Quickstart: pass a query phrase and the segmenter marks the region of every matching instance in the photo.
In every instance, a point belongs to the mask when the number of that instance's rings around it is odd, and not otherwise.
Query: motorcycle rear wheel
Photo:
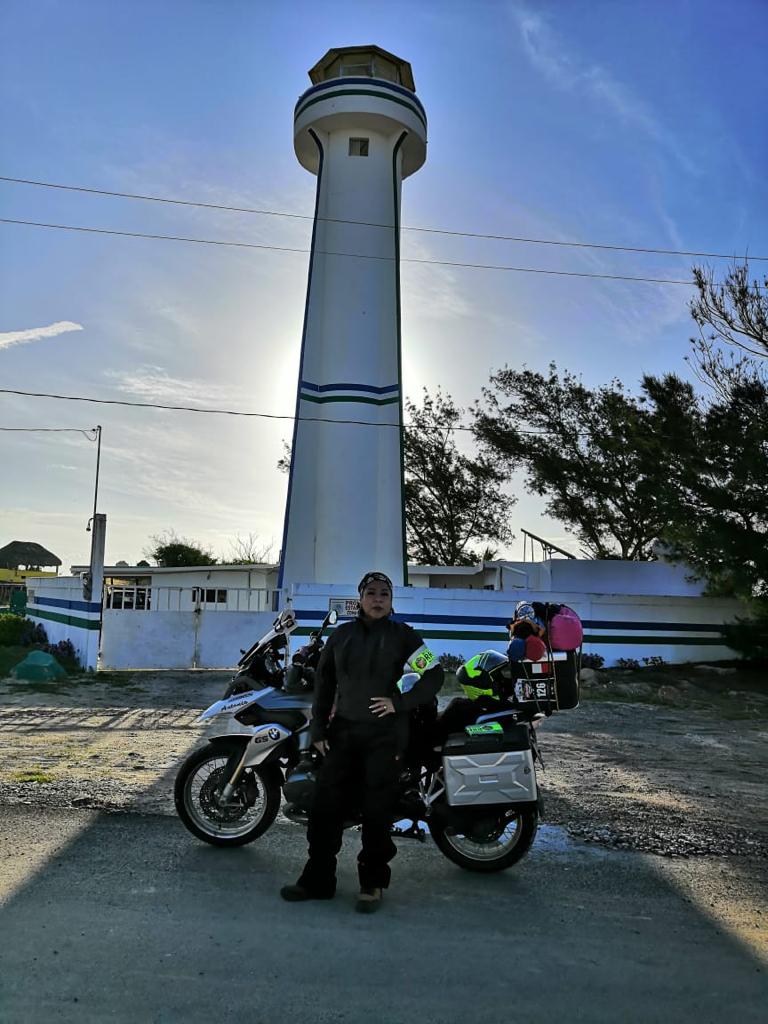
[[[241,749],[242,745],[234,742],[210,744],[192,752],[182,765],[175,781],[174,797],[177,813],[189,831],[204,842],[221,847],[233,847],[247,844],[261,836],[273,823],[278,812],[281,798],[280,783],[274,772],[257,768],[245,770],[233,794],[232,800],[223,808],[217,801],[217,793],[227,781],[224,777],[229,756]]]
[[[466,870],[483,873],[490,873],[505,870],[519,861],[529,851],[537,832],[538,814],[536,809],[525,808],[514,813],[509,817],[503,812],[485,819],[478,817],[475,828],[467,830],[469,835],[452,830],[449,823],[435,820],[429,822],[431,835],[440,851],[451,861]]]

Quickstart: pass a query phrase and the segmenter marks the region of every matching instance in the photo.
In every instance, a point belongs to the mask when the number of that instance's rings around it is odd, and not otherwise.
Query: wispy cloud
[[[534,68],[557,88],[590,96],[627,126],[644,134],[666,149],[685,170],[692,174],[698,174],[697,166],[654,110],[609,70],[601,65],[587,62],[577,53],[570,50],[544,16],[520,4],[511,10],[519,29],[526,54]]]
[[[0,333],[0,349],[6,348],[60,335],[64,333],[83,330],[83,326],[77,323],[66,321],[59,321],[48,326],[32,328],[24,330]]]
[[[226,403],[236,403],[243,400],[244,394],[238,387],[229,385],[219,385],[207,380],[173,377],[160,367],[147,365],[130,372],[121,372],[110,371],[105,375],[112,380],[119,391],[150,401],[178,404],[189,403],[200,405],[206,405]]]

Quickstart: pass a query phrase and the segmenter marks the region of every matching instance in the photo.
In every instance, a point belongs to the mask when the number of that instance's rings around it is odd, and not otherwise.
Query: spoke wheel
[[[431,832],[441,852],[449,859],[464,869],[479,872],[492,872],[504,870],[518,861],[529,851],[535,837],[538,817],[535,809],[528,808],[518,811],[508,809],[484,816],[480,813],[470,826],[461,831],[441,822],[430,822]]]
[[[225,805],[219,796],[226,782],[226,765],[235,748],[228,745],[210,745],[195,752],[183,763],[176,780],[174,796],[177,812],[188,829],[199,838],[214,845],[227,846],[243,845],[259,837],[274,822],[280,803],[280,785],[275,775],[255,769],[245,769],[230,799]]]

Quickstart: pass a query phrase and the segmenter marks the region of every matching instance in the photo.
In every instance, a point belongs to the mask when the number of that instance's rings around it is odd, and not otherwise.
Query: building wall
[[[408,587],[396,588],[394,604],[398,617],[412,624],[436,652],[469,657],[487,648],[504,649],[507,640],[506,625],[521,594],[532,600],[566,602],[580,614],[585,626],[585,651],[601,654],[609,666],[619,658],[663,657],[667,663],[731,659],[736,655],[722,641],[722,625],[745,613],[743,607],[735,601],[682,594],[602,593],[567,590],[518,590],[511,592]],[[198,610],[157,610],[156,603],[153,610],[104,610],[101,666],[106,669],[197,668],[232,668],[241,652],[267,631],[274,618],[275,610],[246,612],[202,607]],[[30,617],[43,623],[52,642],[70,638],[84,666],[96,668],[100,604],[83,600],[81,580],[61,577],[28,584]],[[294,650],[326,614],[331,600],[356,599],[354,586],[299,585],[279,604],[291,599],[299,624],[291,645]],[[650,586],[648,579],[639,581],[638,586]]]
[[[140,611],[119,611],[105,610],[102,646],[101,667],[106,670],[207,668],[222,669],[234,667],[239,659],[241,649],[247,649],[268,630],[275,617],[273,612],[249,613],[200,611],[158,612],[153,614]]]
[[[97,665],[101,611],[101,601],[84,601],[82,582],[79,578],[69,577],[27,579],[27,617],[44,626],[50,644],[70,639],[80,662],[86,669],[95,670]]]
[[[147,574],[151,579],[151,586],[189,588],[193,587],[242,588],[265,588],[273,586],[277,571],[273,569],[255,568],[251,569],[246,567],[237,569],[212,567],[202,567],[197,571],[186,570],[177,572],[166,570],[159,572],[148,569]]]
[[[585,628],[584,651],[601,654],[609,666],[621,658],[663,657],[669,663],[725,660],[736,656],[722,641],[722,625],[745,613],[742,605],[733,600],[680,596],[655,596],[631,594],[607,594],[525,590],[526,599],[569,604],[581,617]],[[437,654],[448,653],[466,658],[489,648],[503,649],[508,641],[506,627],[521,592],[509,595],[488,591],[451,591],[429,588],[395,588],[394,604],[397,617],[410,623]],[[355,597],[350,587],[316,587],[301,585],[294,588],[293,603],[299,622],[296,636],[306,635],[328,610],[330,600]]]
[[[23,583],[26,579],[39,578],[57,578],[57,571],[52,571],[0,568],[0,582],[17,583]]]
[[[508,561],[485,564],[482,572],[449,574],[443,571],[429,573],[428,568],[412,567],[408,579],[417,587],[468,589],[476,590],[491,586],[504,591],[531,590],[564,594],[599,593],[697,597],[703,595],[704,583],[687,579],[691,571],[688,567],[667,563],[663,561],[645,562],[617,560],[567,559],[552,559],[539,562],[518,562]]]

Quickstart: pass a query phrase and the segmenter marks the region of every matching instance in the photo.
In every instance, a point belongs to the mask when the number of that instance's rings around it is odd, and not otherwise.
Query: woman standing
[[[398,782],[408,731],[408,711],[433,700],[443,684],[443,669],[412,627],[392,619],[392,581],[381,572],[368,572],[358,586],[360,601],[358,618],[339,627],[330,636],[317,667],[311,736],[314,746],[326,756],[319,773],[308,828],[309,857],[297,884],[282,887],[281,896],[290,901],[333,898],[336,888],[336,859],[342,844],[343,825],[353,799],[359,796],[362,812],[362,849],[358,857],[360,891],[355,909],[368,914],[378,909],[391,875],[389,863],[397,852],[390,834],[398,793]],[[404,671],[419,673],[419,682],[405,694],[398,692],[397,683]]]

